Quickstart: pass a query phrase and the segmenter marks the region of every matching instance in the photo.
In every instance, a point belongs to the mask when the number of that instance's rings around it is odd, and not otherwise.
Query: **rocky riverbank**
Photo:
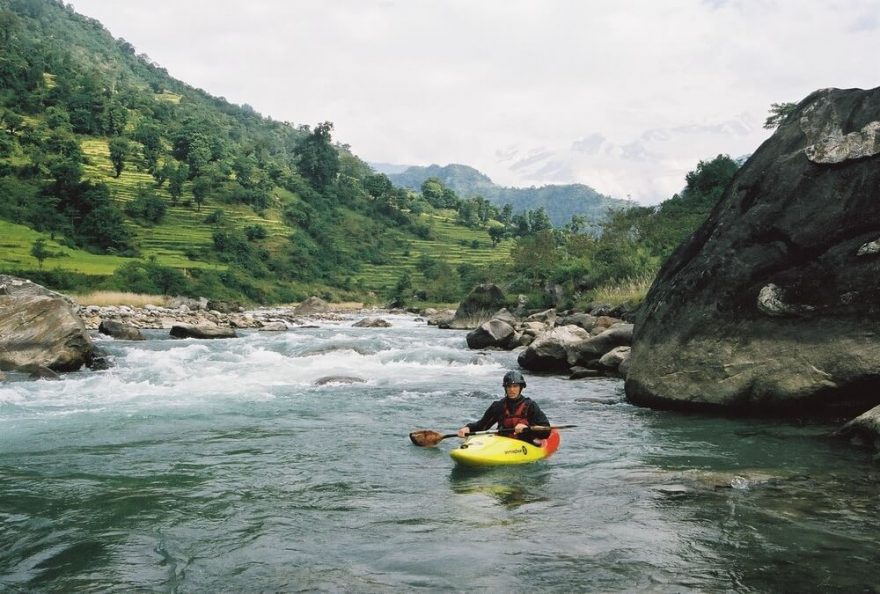
[[[171,336],[209,339],[235,337],[237,329],[268,331],[285,331],[328,323],[348,323],[359,319],[356,326],[385,327],[389,325],[380,315],[405,312],[401,310],[359,310],[336,308],[314,297],[294,307],[269,307],[246,311],[240,308],[228,312],[209,308],[204,301],[184,300],[168,306],[81,306],[69,298],[23,279],[0,275],[0,381],[7,379],[3,371],[10,371],[35,378],[58,378],[57,373],[83,368],[102,369],[110,365],[91,338],[94,330],[125,340],[142,340],[141,329],[168,329]],[[630,366],[630,352],[635,326],[628,321],[628,312],[616,312],[606,306],[594,306],[585,311],[509,311],[505,308],[495,309],[502,301],[485,300],[485,295],[494,292],[482,287],[473,293],[482,301],[477,308],[472,300],[465,299],[457,311],[428,309],[418,312],[427,323],[444,328],[470,329],[466,337],[469,348],[518,350],[517,361],[522,368],[533,372],[567,374],[572,380],[607,375],[627,378]],[[838,434],[856,443],[880,448],[880,427],[877,407],[843,428]]]
[[[147,306],[140,308],[125,306],[81,306],[77,312],[89,330],[98,330],[102,321],[113,320],[138,329],[169,329],[179,325],[202,326],[214,326],[237,329],[282,330],[313,324],[317,320],[342,321],[345,316],[330,309],[308,313],[297,313],[296,307],[284,307],[262,308],[254,310],[229,312],[194,307],[185,303],[174,307]]]

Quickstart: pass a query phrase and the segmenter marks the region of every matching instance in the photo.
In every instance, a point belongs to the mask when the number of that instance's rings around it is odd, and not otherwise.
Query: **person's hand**
[[[465,426],[461,428],[460,428],[457,433],[458,437],[463,438],[465,438],[470,432],[470,431],[469,427]]]
[[[514,434],[519,434],[528,429],[530,427],[527,425],[522,423],[518,423],[514,428]]]

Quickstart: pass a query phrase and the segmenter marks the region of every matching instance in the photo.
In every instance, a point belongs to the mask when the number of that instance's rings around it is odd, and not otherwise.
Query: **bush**
[[[130,217],[141,220],[149,224],[159,224],[164,218],[167,208],[166,202],[152,191],[142,187],[138,191],[136,198],[130,202],[125,207],[125,213]]]
[[[411,227],[412,231],[415,235],[421,239],[426,240],[430,240],[434,239],[432,228],[426,224],[413,224]]]
[[[217,208],[204,219],[204,222],[213,225],[217,225],[222,223],[224,219],[224,210]]]
[[[246,238],[250,241],[255,241],[265,239],[268,235],[266,228],[264,226],[257,224],[245,227],[245,234]]]
[[[174,295],[193,295],[188,289],[188,282],[183,273],[176,269],[159,265],[153,260],[147,261],[135,261],[127,263],[117,269],[105,284],[107,288],[138,293]]]
[[[65,292],[78,293],[91,289],[96,285],[97,281],[100,277],[58,269],[50,270],[11,270],[6,273],[22,278],[26,278],[36,283],[52,290]]]
[[[79,233],[86,245],[96,248],[104,252],[125,255],[130,255],[134,253],[134,248],[131,242],[131,233],[125,228],[122,214],[116,207],[108,205],[96,208],[87,214],[82,221],[79,228]]]

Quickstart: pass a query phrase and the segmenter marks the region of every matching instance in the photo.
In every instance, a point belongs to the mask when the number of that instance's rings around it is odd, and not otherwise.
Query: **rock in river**
[[[880,88],[869,90],[822,89],[806,97],[740,169],[703,225],[671,255],[656,278],[639,313],[626,385],[628,399],[639,404],[679,408],[716,407],[754,414],[780,413],[832,415],[858,414],[880,403],[880,253],[877,249],[880,231]]]
[[[48,290],[30,281],[6,275],[0,275],[0,367],[8,369],[43,367],[56,371],[72,371],[90,363],[95,355],[95,348],[73,302],[63,295]]]

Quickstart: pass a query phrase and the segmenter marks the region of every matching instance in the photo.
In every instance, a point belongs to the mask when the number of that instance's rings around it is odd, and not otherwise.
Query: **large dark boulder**
[[[315,296],[311,296],[295,307],[294,314],[300,316],[304,316],[329,312],[331,308],[327,302]]]
[[[619,347],[631,345],[634,328],[632,324],[619,323],[575,345],[569,351],[569,358],[574,365],[588,365],[592,361],[599,359],[612,350]]]
[[[849,438],[852,443],[871,446],[880,453],[880,406],[873,408],[845,424],[841,429],[836,432],[837,436]],[[880,460],[880,454],[875,459]]]
[[[27,280],[0,274],[0,369],[27,369],[46,368],[56,371],[74,371],[90,363],[95,356],[95,347],[82,320],[77,314],[78,306],[68,298]]]
[[[637,321],[626,386],[628,400],[640,404],[682,408],[721,407],[749,413],[839,414],[860,413],[880,403],[880,177],[880,88],[871,91],[825,89],[809,95],[740,169],[704,224],[668,259],[648,293]]]
[[[550,372],[568,371],[574,362],[573,353],[579,345],[590,339],[589,333],[577,326],[571,325],[557,327],[538,335],[532,343],[518,355],[518,364],[523,368],[531,371]]]
[[[453,319],[447,327],[454,329],[474,329],[492,318],[494,313],[504,306],[505,296],[501,288],[494,284],[482,284],[476,286],[471,292],[459,305]]]
[[[517,337],[514,327],[504,320],[500,319],[493,319],[484,323],[479,327],[469,332],[466,337],[466,341],[470,349],[498,348],[509,350],[513,348],[517,345],[516,339]]]

